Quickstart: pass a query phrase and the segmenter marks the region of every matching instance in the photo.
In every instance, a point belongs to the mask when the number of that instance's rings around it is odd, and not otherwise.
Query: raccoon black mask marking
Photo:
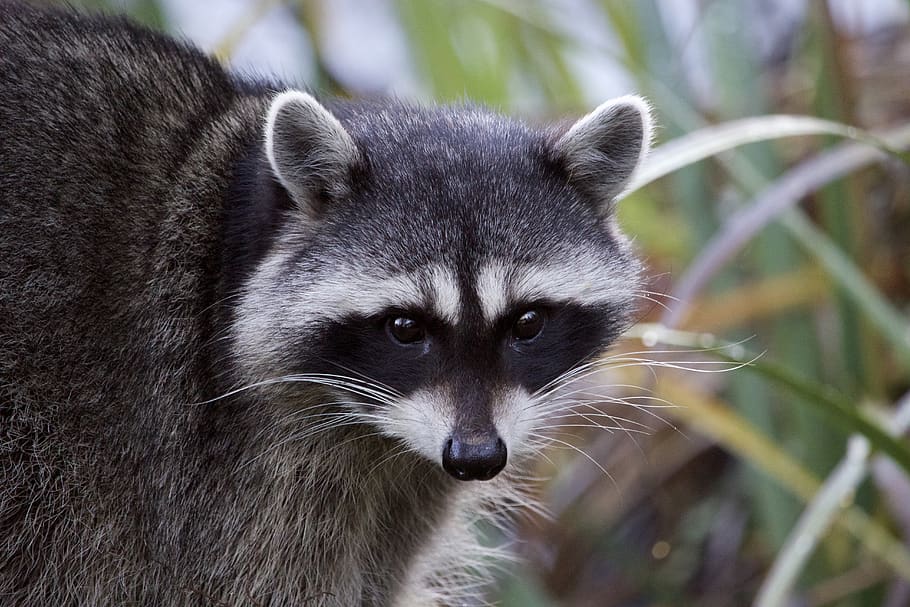
[[[15,605],[92,604],[426,605],[463,603],[474,587],[461,568],[476,554],[469,527],[478,511],[515,498],[514,475],[534,453],[534,437],[547,418],[554,383],[609,344],[629,324],[640,268],[615,224],[612,207],[647,150],[651,127],[645,102],[634,96],[609,101],[567,129],[540,130],[473,106],[421,108],[401,101],[318,101],[306,92],[236,78],[192,48],[119,20],[0,4],[0,493],[0,603]]]

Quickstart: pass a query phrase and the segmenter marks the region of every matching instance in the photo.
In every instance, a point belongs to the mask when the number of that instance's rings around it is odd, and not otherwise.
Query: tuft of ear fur
[[[643,158],[647,155],[652,137],[652,121],[649,104],[640,96],[628,95],[607,101],[579,120],[555,142],[554,151],[566,168],[571,182],[595,201],[602,217],[607,217],[612,212],[615,201],[623,192]]]
[[[350,189],[351,169],[357,161],[359,152],[352,138],[337,119],[310,94],[295,89],[279,93],[270,104],[265,129],[265,152],[272,172],[299,208],[313,218],[318,218],[326,201],[344,197]]]

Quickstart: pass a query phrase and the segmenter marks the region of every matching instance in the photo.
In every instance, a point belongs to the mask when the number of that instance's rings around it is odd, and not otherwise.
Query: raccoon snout
[[[505,467],[507,460],[507,449],[505,444],[495,432],[481,435],[461,436],[457,433],[453,434],[444,446],[442,460],[444,469],[453,477],[463,481],[480,480],[484,481],[492,479]]]

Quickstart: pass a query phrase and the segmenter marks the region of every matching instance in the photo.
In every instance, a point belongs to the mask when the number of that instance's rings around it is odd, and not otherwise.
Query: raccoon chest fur
[[[4,605],[457,605],[477,603],[484,588],[480,564],[490,554],[472,536],[476,520],[524,504],[523,481],[551,425],[599,354],[631,323],[641,267],[615,222],[614,206],[648,149],[651,129],[647,106],[638,96],[614,98],[572,124],[537,127],[471,105],[422,107],[398,100],[319,100],[301,88],[239,77],[185,44],[119,20],[1,2],[0,7],[0,461],[0,602]]]

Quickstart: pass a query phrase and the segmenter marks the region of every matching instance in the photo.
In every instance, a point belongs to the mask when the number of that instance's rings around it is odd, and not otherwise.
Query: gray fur
[[[320,210],[316,200],[321,189],[337,198],[342,198],[347,192],[349,172],[357,160],[358,152],[355,144],[339,122],[309,94],[297,91],[286,91],[275,97],[270,106],[265,126],[265,151],[272,171],[298,205],[314,218],[318,218]]]
[[[556,142],[555,147],[567,160],[571,177],[580,187],[589,189],[596,198],[603,202],[602,213],[606,216],[612,212],[613,203],[624,191],[636,169],[649,150],[652,133],[649,105],[641,97],[628,95],[605,102],[578,122]]]
[[[466,571],[479,553],[471,538],[472,520],[492,508],[523,501],[511,479],[533,452],[527,440],[546,408],[532,394],[538,368],[560,375],[583,357],[563,343],[531,364],[490,336],[521,307],[543,299],[571,335],[599,334],[595,347],[604,347],[630,321],[639,266],[605,209],[639,162],[648,119],[623,109],[569,131],[555,146],[546,133],[477,108],[419,108],[397,101],[320,103],[304,93],[233,77],[197,51],[119,20],[32,9],[0,1],[0,474],[0,605],[389,605],[464,604],[476,589]],[[497,428],[510,449],[507,471],[489,482],[457,482],[440,468],[441,445],[456,424],[479,424],[481,419]],[[410,358],[382,335],[359,357],[338,345],[369,332],[372,313],[392,305],[439,317],[450,350]],[[636,132],[610,152],[604,130],[629,126]],[[389,379],[369,381],[340,365],[370,365]],[[599,173],[589,143],[614,161]]]

